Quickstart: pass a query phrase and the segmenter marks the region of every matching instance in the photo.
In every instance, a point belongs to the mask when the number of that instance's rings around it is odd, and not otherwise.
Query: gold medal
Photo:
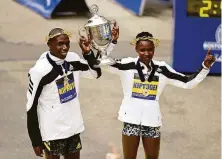
[[[64,65],[65,64],[65,67],[63,67],[63,65],[61,65],[64,70],[64,74],[65,74],[63,78],[64,78],[64,87],[68,86],[69,84],[69,79],[67,73],[68,72],[67,69],[67,63],[65,61]]]
[[[65,75],[64,78],[64,87],[68,86],[69,84],[69,79],[67,75]]]

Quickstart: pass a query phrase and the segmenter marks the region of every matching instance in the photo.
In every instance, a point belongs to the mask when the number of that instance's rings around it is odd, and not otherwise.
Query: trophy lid
[[[99,9],[97,5],[93,4],[95,5],[93,5],[90,7],[90,11],[93,16],[90,18],[85,26],[86,27],[95,26],[108,23],[108,20],[103,17],[98,15],[97,13]]]

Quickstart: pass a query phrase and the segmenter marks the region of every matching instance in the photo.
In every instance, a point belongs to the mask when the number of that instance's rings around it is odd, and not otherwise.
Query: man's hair
[[[64,30],[61,28],[55,28],[51,30],[48,35],[51,36],[59,33],[63,34]]]
[[[66,35],[69,37],[71,37],[71,33],[67,31],[63,30],[65,29],[59,28],[55,28],[51,30],[46,38],[47,43],[48,42],[55,37],[59,35],[65,34]]]

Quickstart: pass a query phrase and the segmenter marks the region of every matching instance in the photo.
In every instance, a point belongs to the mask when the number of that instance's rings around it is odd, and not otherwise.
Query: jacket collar
[[[51,60],[53,61],[58,65],[62,65],[63,64],[65,60],[63,59],[59,59],[61,58],[56,57],[49,52],[48,53],[48,54]]]
[[[152,71],[148,72],[148,69],[146,65],[142,63],[139,59],[139,58],[138,56],[135,62],[136,68],[137,70],[141,81],[144,82],[145,80],[144,74],[143,72],[144,68],[146,73],[147,72],[149,75],[148,82],[151,82],[156,70],[157,70],[158,66],[154,64],[153,60],[152,59],[149,65],[151,66],[151,70]]]
[[[65,74],[64,73],[62,69],[62,65],[61,67],[62,64],[58,64],[61,63],[61,59],[57,58],[58,57],[52,56],[49,52],[48,54],[47,52],[46,57],[49,62],[53,67],[56,71],[57,72],[61,75]],[[63,65],[64,63],[65,59],[64,61],[63,59]]]
[[[135,63],[137,66],[139,64],[145,72],[151,73],[155,65],[152,59],[150,63],[149,64],[149,65],[151,69],[152,70],[148,71],[148,67],[142,62],[140,61],[139,57],[137,57]]]

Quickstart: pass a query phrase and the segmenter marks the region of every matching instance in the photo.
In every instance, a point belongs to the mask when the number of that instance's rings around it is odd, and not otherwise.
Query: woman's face
[[[146,64],[150,62],[152,60],[154,53],[155,48],[153,42],[151,41],[142,41],[142,40],[138,42],[136,46],[136,51],[138,54],[141,61]]]

